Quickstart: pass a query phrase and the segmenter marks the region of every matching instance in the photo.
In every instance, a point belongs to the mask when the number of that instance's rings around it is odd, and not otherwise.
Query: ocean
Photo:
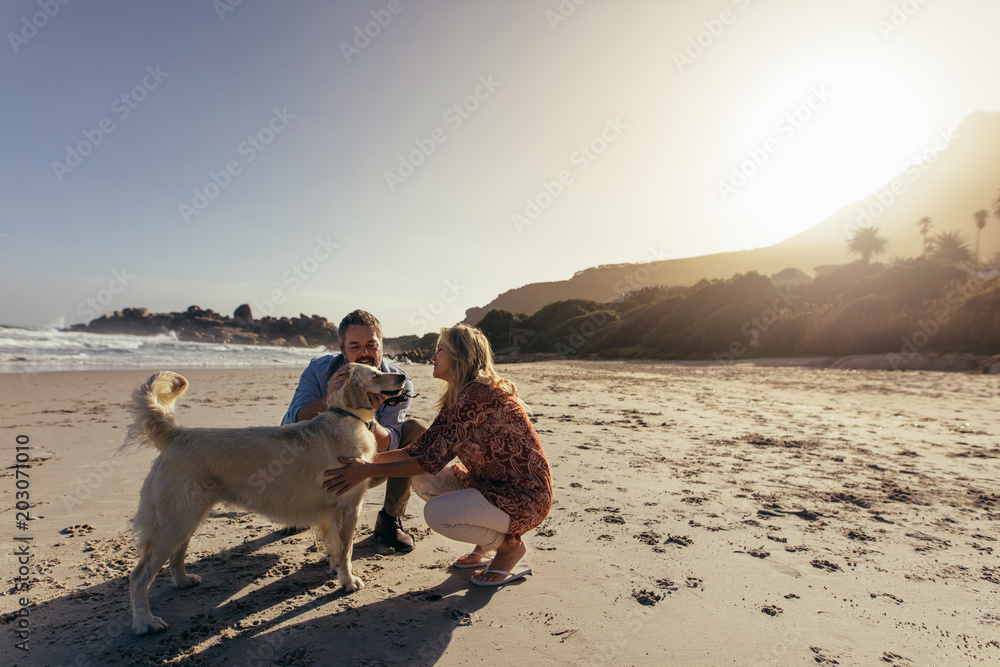
[[[178,340],[174,332],[153,336],[141,336],[60,331],[55,328],[0,326],[0,373],[24,373],[58,371],[151,369],[166,370],[185,368],[304,368],[310,359],[327,354],[326,348],[298,348],[188,342]]]

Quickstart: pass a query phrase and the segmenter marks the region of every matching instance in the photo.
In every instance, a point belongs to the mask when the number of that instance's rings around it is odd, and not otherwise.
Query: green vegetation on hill
[[[933,221],[926,216],[917,221],[923,254],[915,259],[894,259],[888,266],[871,261],[887,252],[888,241],[873,224],[857,226],[849,236],[845,249],[860,260],[848,265],[821,267],[815,281],[797,269],[787,268],[770,279],[754,271],[724,279],[704,279],[689,287],[644,286],[621,294],[607,304],[578,298],[549,303],[530,316],[492,309],[478,322],[497,351],[516,347],[522,352],[612,358],[714,359],[722,363],[748,357],[833,356],[885,353],[901,360],[920,352],[968,352],[993,355],[1000,350],[1000,266],[979,264],[979,235],[987,223],[989,212],[981,209],[973,215],[977,232],[975,253],[969,249],[961,232],[947,231],[931,236]],[[581,272],[578,276],[619,267],[612,266]],[[995,203],[995,214],[1000,219],[1000,196]]]
[[[648,286],[628,293],[609,303],[575,299],[549,304],[530,317],[499,310],[489,311],[480,323],[497,350],[511,346],[513,333],[523,338],[520,350],[526,353],[557,353],[568,356],[616,358],[715,359],[721,362],[761,356],[832,356],[881,353],[910,354],[917,352],[966,352],[994,354],[1000,350],[1000,270],[984,268],[977,273],[919,258],[896,261],[892,266],[861,261],[841,267],[799,286],[776,286],[771,280],[752,271],[727,279],[703,280],[689,287]]]
[[[518,315],[505,310],[490,310],[476,326],[483,331],[494,350],[501,350],[511,345],[511,330],[515,323],[528,317],[522,314]]]
[[[594,301],[579,299],[568,300],[556,302],[545,306],[519,324],[520,327],[539,331],[547,330],[573,318],[593,312],[599,309],[600,305]]]

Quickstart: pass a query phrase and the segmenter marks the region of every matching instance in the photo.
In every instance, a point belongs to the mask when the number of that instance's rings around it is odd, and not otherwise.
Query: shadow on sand
[[[357,665],[434,664],[449,645],[455,628],[473,623],[473,613],[488,604],[495,589],[470,586],[468,580],[473,571],[449,572],[440,584],[426,590],[409,591],[363,606],[357,601],[363,593],[348,594],[340,587],[325,558],[295,566],[280,562],[278,554],[256,552],[288,535],[278,531],[186,564],[189,572],[203,576],[203,585],[183,590],[174,588],[165,568],[151,586],[150,601],[153,612],[171,626],[162,634],[139,637],[132,635],[127,575],[50,600],[31,608],[31,652],[15,656],[17,665],[187,664],[296,665],[349,663]],[[356,568],[378,555],[370,537],[355,544],[354,561]],[[240,597],[241,593],[262,577],[281,577]],[[257,611],[280,609],[267,620],[256,619]],[[378,584],[378,579],[368,573],[366,584]],[[68,625],[66,619],[85,618]]]

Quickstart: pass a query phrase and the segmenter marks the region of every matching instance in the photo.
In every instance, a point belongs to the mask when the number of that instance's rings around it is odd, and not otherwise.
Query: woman
[[[529,574],[530,568],[519,564],[527,550],[520,537],[543,522],[552,505],[552,479],[547,459],[513,383],[499,376],[493,364],[490,343],[479,329],[462,324],[442,330],[433,359],[433,376],[444,381],[437,419],[416,442],[398,450],[378,453],[371,463],[356,459],[340,459],[347,467],[327,471],[326,490],[341,493],[370,477],[413,477],[413,490],[427,502],[424,515],[431,529],[453,539],[477,545],[472,552],[454,562],[457,568],[486,568],[472,577],[472,583],[488,587],[504,584]],[[461,463],[447,465],[456,456]]]

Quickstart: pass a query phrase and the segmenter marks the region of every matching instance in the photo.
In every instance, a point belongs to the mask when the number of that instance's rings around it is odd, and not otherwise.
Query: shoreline
[[[967,353],[935,353],[917,354],[905,359],[894,359],[899,356],[892,353],[879,354],[812,357],[768,357],[741,359],[730,361],[707,360],[675,361],[669,362],[680,365],[728,367],[742,365],[777,368],[788,367],[846,370],[921,371],[952,372],[980,374],[983,364],[994,357],[983,355],[975,355]],[[1000,373],[1000,366],[991,373]]]
[[[727,360],[683,360],[638,358],[634,359],[590,359],[562,358],[557,355],[524,355],[496,357],[495,361],[498,366],[559,362],[590,364],[612,363],[645,364],[658,364],[682,367],[719,367],[750,366],[766,368],[799,368],[912,372],[919,371],[992,375],[1000,373],[1000,355],[989,356],[966,353],[936,353],[916,354],[904,360],[897,360],[891,352],[883,354],[811,357],[768,357]],[[90,373],[147,371],[153,373],[160,370],[187,371],[301,371],[306,365],[239,366],[213,365],[186,366],[181,365],[66,369],[62,368],[27,370],[9,370],[0,368],[0,375],[30,375],[54,373]],[[395,359],[387,355],[386,359],[404,368],[428,366],[428,362]]]
[[[894,352],[881,354],[813,357],[768,357],[727,360],[684,360],[637,358],[603,358],[589,359],[559,358],[552,355],[537,355],[534,359],[525,354],[514,357],[497,357],[497,364],[539,363],[553,361],[561,361],[587,363],[614,363],[663,364],[681,367],[719,367],[748,366],[778,368],[805,368],[847,370],[952,372],[978,374],[1000,374],[1000,355],[990,356],[967,353],[930,353],[913,355],[904,360],[894,359]],[[987,362],[991,362],[986,370],[982,368]]]

